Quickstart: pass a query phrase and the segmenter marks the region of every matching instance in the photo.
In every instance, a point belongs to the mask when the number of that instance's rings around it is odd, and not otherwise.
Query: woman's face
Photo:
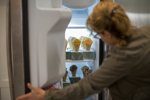
[[[98,34],[100,35],[102,40],[107,44],[112,46],[116,45],[119,41],[116,37],[112,36],[110,32],[106,31],[104,31],[103,34]]]

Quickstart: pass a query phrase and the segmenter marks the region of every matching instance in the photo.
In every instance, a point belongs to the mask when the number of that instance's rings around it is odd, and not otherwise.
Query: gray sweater
[[[150,100],[150,28],[149,26],[146,26],[139,29],[134,29],[132,37],[128,40],[128,45],[122,48],[112,47],[108,54],[107,58],[104,61],[102,66],[96,71],[87,77],[83,79],[77,83],[59,90],[49,90],[47,91],[45,96],[45,100],[82,100],[95,93],[100,93],[105,87],[109,88],[112,99],[113,100]],[[144,98],[149,98],[149,99],[143,99]],[[141,98],[141,99],[137,99],[137,98]]]

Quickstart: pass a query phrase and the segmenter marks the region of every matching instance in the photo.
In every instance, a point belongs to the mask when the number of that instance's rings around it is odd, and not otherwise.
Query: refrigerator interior
[[[88,30],[87,31],[86,24],[86,20],[88,16],[89,16],[93,9],[93,8],[99,1],[97,0],[93,5],[87,8],[81,9],[74,9],[68,8],[64,6],[62,7],[66,9],[71,9],[72,13],[72,17],[67,29],[66,30],[65,34],[65,38],[68,42],[69,37],[74,37],[78,39],[79,39],[83,36],[86,37],[90,37],[88,38],[92,39],[93,43],[92,42],[91,49],[88,51],[96,52],[96,56],[97,54],[98,55],[97,53],[99,53],[98,48],[99,44],[99,40],[98,39],[94,39],[90,34],[92,33]],[[82,79],[83,77],[81,70],[81,67],[85,65],[89,66],[90,69],[96,70],[98,68],[98,64],[96,60],[99,59],[97,56],[94,58],[96,59],[86,59],[78,60],[80,59],[76,60],[66,59],[66,67],[69,72],[69,67],[74,64],[77,64],[79,67],[77,72],[77,76],[81,76]],[[70,49],[69,41],[66,48],[66,51],[70,51],[75,52],[74,50]],[[81,47],[81,43],[78,51],[79,52],[86,52],[86,50]],[[67,76],[71,76],[71,75],[70,71],[68,74],[70,74]]]
[[[91,73],[98,69],[99,65],[99,40],[94,38],[91,36],[91,32],[86,28],[86,22],[87,18],[90,14],[92,11],[94,7],[99,1],[100,0],[96,0],[96,2],[91,6],[87,8],[81,9],[74,9],[68,8],[65,6],[62,7],[66,9],[71,9],[72,13],[72,17],[67,29],[66,30],[65,35],[65,39],[66,39],[68,43],[67,42],[66,53],[66,67],[67,77],[65,81],[63,83],[65,84],[63,85],[64,87],[66,86],[74,83],[79,81],[81,79],[85,77],[83,71],[83,67],[85,66],[89,68],[88,70],[92,71]],[[70,45],[70,40],[69,42],[70,37],[73,37],[77,39],[81,40],[81,37],[86,37],[90,38],[93,42],[91,46],[90,50],[85,50],[87,49],[82,48],[81,43],[78,51],[73,50]],[[74,65],[77,67],[76,75],[74,76],[72,76],[71,66],[75,66]],[[86,99],[87,100],[98,100],[98,94],[96,94]],[[86,52],[87,54],[87,55],[91,53],[91,55],[92,55],[93,52],[93,56],[88,56],[90,57],[89,58],[85,58]],[[69,59],[68,56],[69,54],[67,53],[71,53],[71,57]],[[82,57],[81,55],[83,55],[83,59]],[[82,41],[81,42],[82,44]]]
[[[100,58],[96,55],[99,55],[99,40],[95,39],[92,37],[90,35],[89,31],[88,31],[84,28],[79,28],[75,29],[77,28],[70,29],[70,28],[66,30],[65,36],[68,41],[68,38],[71,36],[77,37],[75,38],[80,38],[81,36],[85,36],[91,38],[93,42],[91,46],[91,49],[89,51],[84,50],[81,46],[80,44],[79,51],[77,52],[87,52],[91,51],[89,52],[93,52],[95,53],[95,57],[90,59],[87,59],[83,57],[83,59],[78,59],[77,57],[77,60],[73,59],[74,60],[70,59],[66,59],[66,66],[68,73],[67,82],[70,82],[69,77],[73,76],[71,75],[70,66],[72,65],[76,65],[78,67],[77,70],[76,77],[80,77],[81,79],[84,78],[82,71],[82,67],[84,66],[88,66],[90,70],[95,71],[97,68],[98,70],[99,64],[98,60],[99,61],[98,59]],[[69,42],[66,49],[66,53],[67,51],[74,52],[75,52],[74,50],[70,49],[70,47]]]

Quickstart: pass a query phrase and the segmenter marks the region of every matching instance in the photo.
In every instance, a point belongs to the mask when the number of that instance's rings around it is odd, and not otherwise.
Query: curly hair
[[[93,11],[89,17],[88,16],[87,22],[87,26],[89,30],[94,31],[98,33],[99,33],[105,30],[109,31],[112,35],[121,40],[120,43],[120,45],[125,45],[127,44],[126,41],[130,36],[131,34],[130,30],[131,26],[131,23],[123,8],[122,8],[117,4],[110,1],[103,1],[99,3],[95,6],[95,7]]]

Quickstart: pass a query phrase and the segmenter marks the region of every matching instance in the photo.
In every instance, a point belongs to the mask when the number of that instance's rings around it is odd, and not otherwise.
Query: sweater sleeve
[[[82,100],[95,93],[101,92],[103,88],[108,87],[113,84],[118,80],[122,78],[128,74],[132,69],[134,65],[134,61],[137,59],[133,59],[136,57],[129,57],[128,55],[124,54],[123,55],[119,54],[111,54],[104,62],[103,64],[98,70],[91,74],[87,77],[83,79],[77,83],[59,90],[51,90],[47,91],[45,96],[45,100]]]

